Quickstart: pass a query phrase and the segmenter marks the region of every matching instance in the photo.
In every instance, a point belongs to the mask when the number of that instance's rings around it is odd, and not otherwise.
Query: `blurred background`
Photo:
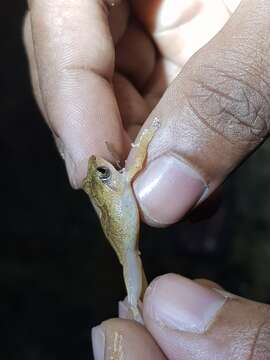
[[[105,240],[98,221],[85,195],[80,191],[74,191],[69,186],[63,163],[58,155],[48,129],[43,121],[32,96],[26,59],[21,40],[21,25],[26,6],[22,0],[15,0],[2,3],[0,18],[1,53],[0,60],[0,156],[1,166],[0,187],[1,191],[0,264],[0,358],[21,360],[86,359],[91,351],[90,328],[105,319],[117,316],[117,301],[125,296],[120,266],[111,248]],[[226,184],[223,204],[213,219],[194,225],[185,223],[175,225],[167,229],[152,229],[142,226],[141,246],[146,272],[150,280],[158,275],[169,272],[180,273],[191,278],[204,277],[214,280],[230,291],[259,301],[270,302],[270,278],[268,274],[270,255],[270,223],[269,219],[270,211],[270,168],[268,164],[270,153],[270,145],[266,143]]]

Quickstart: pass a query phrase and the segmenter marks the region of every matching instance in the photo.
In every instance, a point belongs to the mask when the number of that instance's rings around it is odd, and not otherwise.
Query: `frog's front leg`
[[[133,143],[133,154],[132,158],[134,159],[131,165],[126,171],[126,173],[127,179],[130,183],[136,175],[140,172],[143,167],[143,165],[147,155],[147,151],[149,143],[150,143],[159,127],[160,127],[160,121],[156,118],[155,118],[149,128],[145,128],[134,145]]]

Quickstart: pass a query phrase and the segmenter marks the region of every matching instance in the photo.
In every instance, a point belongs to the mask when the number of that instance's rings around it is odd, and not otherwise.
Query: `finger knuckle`
[[[224,62],[224,57],[220,67],[218,60],[215,65],[211,64],[205,64],[198,69],[192,72],[192,76],[187,75],[184,94],[190,108],[195,114],[197,119],[213,131],[218,133],[229,141],[233,143],[245,142],[258,144],[263,141],[269,132],[270,102],[270,77],[268,83],[267,73],[257,66],[252,63],[246,63],[236,59]]]

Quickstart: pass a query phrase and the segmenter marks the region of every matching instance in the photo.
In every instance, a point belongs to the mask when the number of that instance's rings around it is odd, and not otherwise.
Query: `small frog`
[[[143,322],[138,306],[139,299],[143,296],[147,283],[142,264],[138,247],[140,220],[138,208],[132,187],[132,181],[137,174],[142,170],[147,153],[147,149],[149,144],[160,125],[159,120],[155,118],[150,127],[144,130],[139,137],[138,141],[133,145],[135,153],[133,164],[128,169],[124,169],[117,171],[112,164],[105,160],[95,156],[91,156],[89,160],[87,176],[83,182],[83,189],[88,195],[99,217],[104,232],[107,238],[114,249],[123,268],[124,279],[128,297],[128,301],[131,312],[131,317],[138,322]]]

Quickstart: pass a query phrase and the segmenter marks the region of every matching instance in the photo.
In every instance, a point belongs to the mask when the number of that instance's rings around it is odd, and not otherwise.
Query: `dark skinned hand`
[[[153,226],[166,226],[179,220],[190,210],[209,198],[232,171],[268,137],[270,121],[270,99],[269,95],[270,73],[270,0],[212,0],[140,0],[115,2],[102,0],[29,0],[29,9],[24,26],[24,38],[29,60],[35,96],[42,112],[53,133],[60,152],[64,159],[71,184],[78,189],[86,173],[88,157],[94,153],[113,161],[112,154],[105,145],[108,141],[123,160],[127,157],[130,145],[137,133],[157,117],[162,125],[150,145],[145,168],[134,183],[134,189],[144,220]],[[167,359],[171,360],[220,359],[270,359],[270,329],[269,306],[234,296],[222,290],[215,284],[206,281],[194,282],[176,275],[166,275],[155,280],[148,288],[143,304],[145,327],[125,319],[108,320],[93,330],[95,359]],[[120,315],[125,318],[125,311],[121,309]],[[133,161],[131,149],[128,161]]]

